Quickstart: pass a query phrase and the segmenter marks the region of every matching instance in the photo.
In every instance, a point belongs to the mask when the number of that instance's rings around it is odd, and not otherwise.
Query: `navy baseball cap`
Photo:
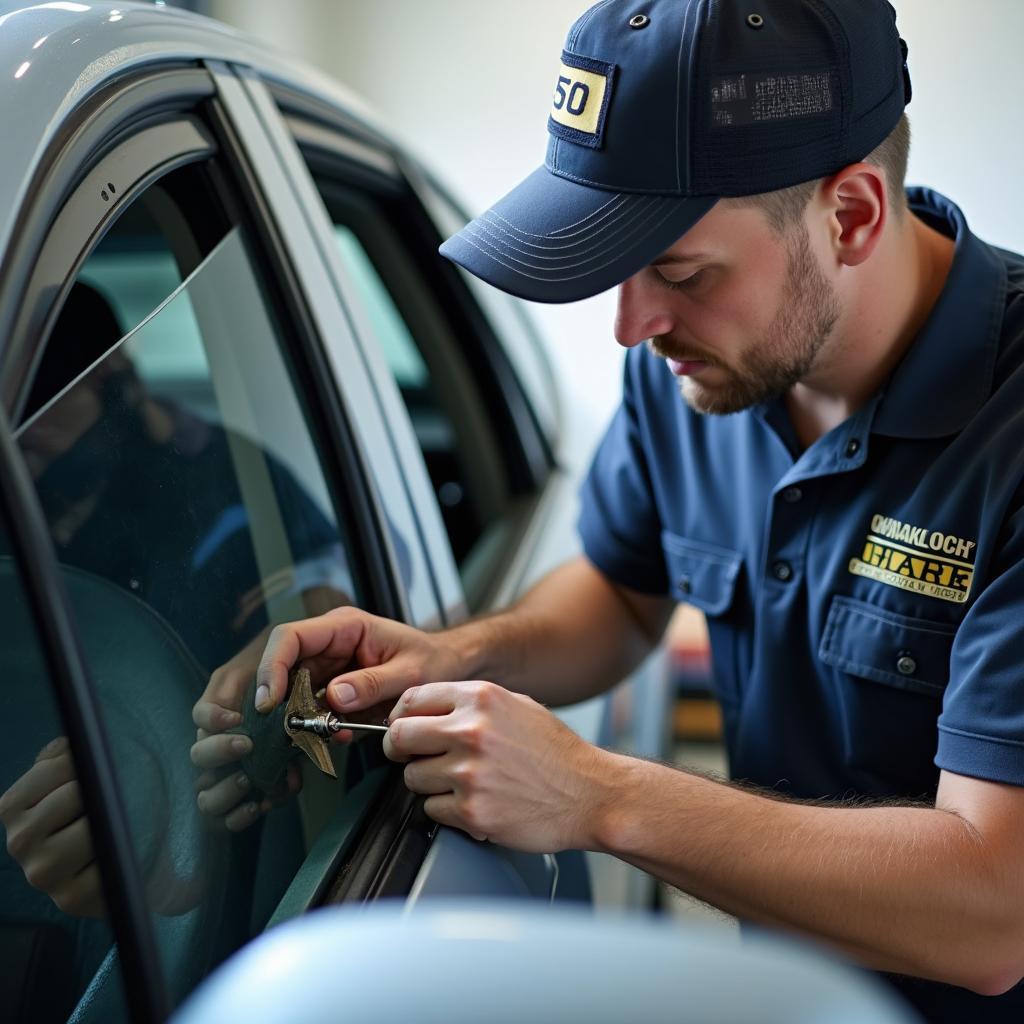
[[[562,56],[548,126],[550,136],[545,165],[440,247],[441,254],[499,289],[530,300],[558,303],[587,298],[623,282],[675,243],[723,197],[756,195],[824,177],[866,157],[894,129],[911,95],[906,46],[897,34],[894,9],[887,0],[604,0],[588,10],[571,28]]]

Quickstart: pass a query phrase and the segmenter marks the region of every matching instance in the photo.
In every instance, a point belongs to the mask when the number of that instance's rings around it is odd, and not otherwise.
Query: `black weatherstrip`
[[[13,441],[5,414],[0,408],[0,519],[9,525],[13,551],[38,629],[57,702],[66,728],[102,880],[104,896],[117,943],[127,1001],[132,1021],[144,1024],[165,1020],[170,1010],[146,906],[143,886],[132,848],[129,829],[107,743],[67,599],[32,486]]]

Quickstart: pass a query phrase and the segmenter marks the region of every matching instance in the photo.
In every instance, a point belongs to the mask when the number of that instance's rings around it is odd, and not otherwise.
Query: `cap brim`
[[[539,302],[562,303],[588,298],[620,284],[667,250],[716,204],[718,197],[686,197],[608,192],[562,178],[541,167],[492,207],[439,247],[442,255],[493,286],[519,297]]]

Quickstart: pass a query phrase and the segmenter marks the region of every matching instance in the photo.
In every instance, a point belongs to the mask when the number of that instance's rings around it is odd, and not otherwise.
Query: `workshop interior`
[[[759,876],[749,903],[693,894],[643,856],[515,841],[434,817],[440,804],[406,785],[426,750],[394,756],[411,720],[382,672],[380,699],[345,714],[333,680],[393,657],[369,620],[403,624],[392,643],[499,618],[561,565],[595,560],[594,508],[645,485],[671,504],[644,459],[665,440],[633,398],[653,393],[614,286],[576,301],[537,300],[437,251],[453,237],[482,239],[482,222],[510,246],[479,251],[526,281],[577,257],[557,255],[577,224],[544,236],[527,228],[543,203],[490,208],[562,152],[598,167],[615,146],[636,51],[675,17],[668,82],[716,40],[716,116],[694,113],[690,151],[673,133],[671,154],[694,152],[761,108],[741,92],[771,72],[729,49],[727,15],[758,45],[787,4],[824,24],[840,55],[818,75],[807,39],[782,34],[801,70],[766,121],[831,115],[846,133],[858,65],[880,61],[844,28],[852,0],[610,0],[584,0],[190,0],[0,3],[0,614],[0,728],[0,1019],[25,1024],[387,1021],[879,1022],[1020,1020],[1024,1002],[1024,881],[1006,880],[1006,957],[974,986],[907,967],[843,933],[836,909],[897,855],[881,847],[854,880],[845,875],[818,933],[763,910],[775,876]],[[927,793],[914,781],[892,801],[935,810],[934,719],[993,634],[1010,648],[1015,624],[979,599],[980,584],[1012,603],[1012,547],[1017,540],[1013,412],[933,491],[945,514],[963,491],[1003,490],[986,535],[941,519],[917,522],[879,497],[846,554],[813,546],[755,565],[708,535],[696,545],[650,526],[670,602],[649,638],[639,602],[627,618],[649,644],[605,689],[552,709],[560,728],[592,748],[732,787],[728,746],[743,747],[731,678],[759,667],[721,624],[757,570],[765,578],[742,628],[786,602],[807,602],[827,559],[857,588],[810,621],[812,658],[887,693],[861,727],[889,766],[920,745],[902,701],[929,701]],[[891,0],[909,80],[893,79],[912,126],[907,181],[952,198],[989,255],[1024,250],[1024,209],[1015,186],[1024,146],[1017,101],[1024,5],[1017,0]],[[996,417],[971,391],[983,358],[965,349],[962,387],[935,392],[921,409]],[[867,447],[851,433],[835,458],[880,459],[906,437],[895,430]],[[778,489],[780,513],[812,515],[809,484]],[[941,946],[971,914],[966,897],[923,945]],[[607,518],[622,551],[647,510],[638,499],[635,514]],[[855,788],[807,795],[795,784],[794,803],[862,800]],[[466,682],[415,667],[407,685]],[[670,372],[681,378],[719,367],[685,357]],[[721,173],[769,162],[756,144]],[[658,278],[660,292],[683,309],[686,284]],[[739,444],[739,450],[754,478],[771,456]],[[678,113],[660,78],[649,102]],[[983,366],[999,382],[1013,346]],[[1004,749],[1024,749],[1019,712]],[[659,248],[615,282],[639,280]],[[994,304],[1023,286],[1012,268]],[[811,740],[794,726],[783,741],[798,751]],[[990,718],[1000,696],[976,683]],[[316,621],[327,625],[300,637],[289,624]],[[755,831],[742,840],[750,852],[771,843]],[[938,449],[902,476],[946,459]],[[742,308],[777,301],[769,288]],[[522,209],[524,228],[498,215]]]

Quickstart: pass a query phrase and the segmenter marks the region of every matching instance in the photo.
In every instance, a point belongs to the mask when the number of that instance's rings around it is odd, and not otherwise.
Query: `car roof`
[[[222,23],[161,4],[99,2],[45,2],[30,6],[0,1],[0,107],[4,112],[4,155],[0,165],[0,255],[6,250],[25,194],[45,152],[72,111],[112,80],[128,72],[171,62],[213,60],[252,67],[263,76],[342,109],[376,133],[381,132],[375,116],[357,96],[326,75],[297,60]]]

